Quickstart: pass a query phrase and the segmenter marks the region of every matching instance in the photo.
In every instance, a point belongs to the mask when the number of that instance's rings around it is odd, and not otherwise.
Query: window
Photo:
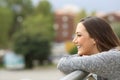
[[[67,22],[68,21],[68,17],[67,16],[63,16],[62,19],[63,22]]]
[[[63,37],[67,37],[68,36],[68,32],[67,31],[63,31],[62,33]]]
[[[68,24],[67,23],[63,23],[63,26],[62,24],[63,29],[68,29]]]

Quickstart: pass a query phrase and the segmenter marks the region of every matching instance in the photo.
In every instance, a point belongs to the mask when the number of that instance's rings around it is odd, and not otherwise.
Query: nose
[[[77,44],[77,37],[74,37],[73,41],[71,41],[75,44]]]

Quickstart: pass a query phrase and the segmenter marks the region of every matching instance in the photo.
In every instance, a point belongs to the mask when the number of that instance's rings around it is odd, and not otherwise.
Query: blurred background
[[[88,16],[96,16],[102,18],[104,18],[112,27],[116,34],[120,37],[120,1],[118,0],[98,0],[91,1],[85,0],[0,0],[0,80],[58,80],[64,76],[58,69],[57,71],[57,64],[60,58],[66,55],[68,55],[77,53],[77,50],[75,46],[72,42],[76,25],[80,20],[80,19],[85,17]]]

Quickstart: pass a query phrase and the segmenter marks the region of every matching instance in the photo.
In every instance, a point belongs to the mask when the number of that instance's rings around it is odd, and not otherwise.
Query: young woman
[[[67,74],[72,72],[75,71],[80,70],[95,74],[97,76],[96,79],[99,80],[120,80],[120,47],[120,42],[118,38],[113,31],[110,25],[104,20],[100,18],[96,17],[87,17],[83,19],[78,23],[75,34],[77,34],[76,35],[73,40],[78,49],[78,51],[77,55],[67,56],[62,58],[58,64],[58,69],[63,72]]]

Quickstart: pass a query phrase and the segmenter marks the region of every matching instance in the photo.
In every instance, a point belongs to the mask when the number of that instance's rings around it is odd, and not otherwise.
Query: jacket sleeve
[[[76,56],[68,56],[64,57],[59,61],[58,66],[57,66],[59,70],[66,74],[68,74],[74,71],[79,70],[85,71],[87,72],[94,73],[100,76],[107,77],[111,76],[112,75],[114,71],[115,65],[119,64],[120,58],[118,62],[118,59],[116,59],[118,56],[115,51],[107,51],[109,52],[104,52],[96,54],[89,56],[84,56],[80,57]]]

